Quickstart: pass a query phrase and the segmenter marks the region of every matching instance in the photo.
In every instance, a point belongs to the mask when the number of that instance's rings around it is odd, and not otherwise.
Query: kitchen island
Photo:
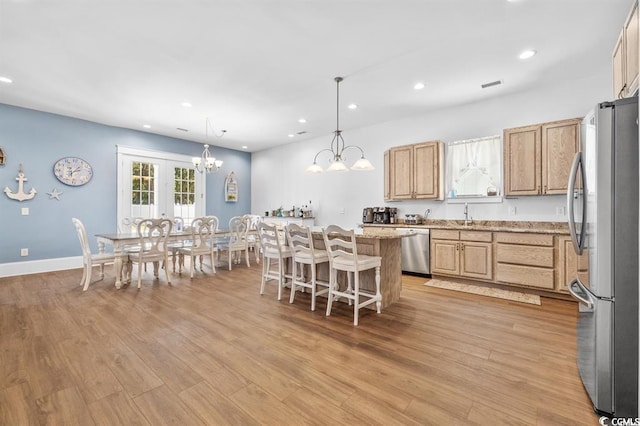
[[[380,269],[382,305],[383,310],[399,299],[402,288],[401,253],[401,238],[411,237],[411,235],[402,234],[392,229],[374,228],[368,228],[356,230],[356,242],[358,254],[380,256],[382,260]],[[360,288],[375,293],[375,270],[368,270],[360,273]],[[325,250],[321,227],[313,227],[314,248]],[[318,266],[318,280],[329,281],[329,268],[327,263]],[[346,282],[346,276],[339,276],[339,282]],[[375,305],[367,307],[373,309]]]

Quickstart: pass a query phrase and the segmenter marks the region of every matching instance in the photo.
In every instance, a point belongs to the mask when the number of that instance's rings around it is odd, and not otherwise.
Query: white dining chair
[[[145,218],[139,217],[124,217],[121,221],[118,227],[118,233],[136,233],[138,224]]]
[[[277,299],[281,301],[282,291],[286,283],[286,278],[292,279],[292,274],[286,274],[286,260],[292,257],[293,253],[290,247],[286,246],[284,242],[285,236],[281,235],[276,226],[262,222],[258,224],[258,233],[263,255],[263,264],[260,294],[264,294],[265,284],[270,280],[275,280],[277,283]]]
[[[381,264],[381,256],[358,255],[354,230],[346,230],[336,225],[330,225],[322,230],[326,249],[328,254],[330,266],[330,279],[326,315],[330,317],[333,300],[343,297],[354,304],[354,326],[358,326],[359,309],[374,303],[376,304],[377,313],[381,312],[380,272]],[[375,279],[376,289],[374,294],[360,289],[360,272],[370,269],[375,269]],[[346,271],[348,282],[346,288],[340,286],[338,282],[338,271]],[[367,299],[361,302],[361,298]]]
[[[113,253],[106,253],[92,254],[90,248],[87,235],[86,230],[82,222],[76,218],[72,218],[72,221],[75,227],[79,239],[83,254],[83,276],[80,283],[83,287],[83,291],[87,290],[91,282],[93,266],[98,265],[100,266],[100,279],[104,279],[104,268],[105,264],[113,264],[115,258]]]
[[[201,217],[193,220],[190,226],[191,237],[190,241],[186,242],[178,251],[181,259],[185,256],[190,256],[190,277],[194,278],[194,272],[197,267],[197,260],[200,259],[200,270],[204,273],[203,264],[203,257],[207,255],[210,259],[213,273],[216,273],[214,254],[214,245],[213,241],[215,229],[218,224],[210,218],[206,217]]]
[[[310,228],[292,223],[285,228],[288,245],[292,251],[293,259],[293,266],[290,298],[289,302],[293,303],[296,291],[299,288],[303,290],[307,289],[311,289],[311,310],[315,312],[316,306],[316,296],[328,293],[329,289],[329,283],[324,281],[317,280],[317,265],[330,262],[326,250],[315,249],[312,234]],[[311,275],[309,279],[305,279],[304,273],[305,269],[305,265],[308,265]],[[318,290],[318,286],[325,287],[321,290]]]
[[[247,267],[250,267],[249,258],[249,254],[247,238],[248,230],[247,221],[241,216],[235,216],[230,219],[229,224],[229,238],[219,243],[218,250],[227,252],[228,264],[229,270],[231,270],[234,256],[234,254],[239,253],[237,263],[239,263],[243,251],[244,253]]]
[[[247,223],[248,228],[247,237],[247,241],[249,250],[254,252],[254,256],[257,264],[259,264],[260,260],[260,241],[258,237],[257,226],[262,220],[262,217],[259,215],[248,214],[243,216]]]
[[[171,231],[173,223],[170,219],[145,219],[138,224],[139,247],[127,250],[129,256],[128,271],[130,276],[132,267],[132,263],[138,263],[138,288],[141,288],[142,270],[142,265],[147,262],[153,262],[154,268],[154,277],[158,278],[160,262],[167,266],[168,262],[168,249],[167,244],[169,235]],[[168,268],[164,268],[167,283],[170,283]]]
[[[187,244],[188,242],[181,240],[179,241],[174,241],[168,242],[167,247],[171,256],[172,268],[172,272],[175,273],[176,271],[176,263],[180,264],[179,265],[179,272],[182,273],[182,263],[177,260],[180,258],[179,254],[179,250]],[[186,231],[185,227],[184,218],[177,216],[171,219],[172,223],[172,231]]]

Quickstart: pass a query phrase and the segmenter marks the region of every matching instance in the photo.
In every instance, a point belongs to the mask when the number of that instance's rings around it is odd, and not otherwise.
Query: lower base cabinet
[[[570,237],[566,236],[558,236],[559,251],[558,262],[558,278],[556,290],[568,294],[567,284],[577,276],[584,285],[589,286],[588,263],[588,252],[584,251],[582,255],[577,255]]]
[[[496,233],[496,282],[501,283],[530,286],[548,290],[555,290],[554,245],[554,236],[543,234],[517,233]]]
[[[431,274],[439,274],[486,280],[493,280],[492,259],[492,232],[470,231],[436,230],[431,230]]]
[[[523,232],[498,232],[468,231],[441,229],[431,229],[430,259],[432,275],[452,276],[521,287],[526,287],[553,292],[568,294],[567,283],[577,276],[588,286],[588,257],[585,252],[581,257],[576,254],[569,236]]]

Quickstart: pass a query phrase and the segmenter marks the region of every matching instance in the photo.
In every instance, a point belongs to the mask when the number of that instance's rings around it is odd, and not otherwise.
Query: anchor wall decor
[[[29,200],[35,197],[37,191],[32,187],[28,194],[24,192],[24,182],[28,180],[24,175],[23,167],[21,163],[19,166],[19,171],[16,179],[18,182],[18,192],[14,193],[7,187],[4,188],[4,192],[9,198],[14,200],[21,201]]]

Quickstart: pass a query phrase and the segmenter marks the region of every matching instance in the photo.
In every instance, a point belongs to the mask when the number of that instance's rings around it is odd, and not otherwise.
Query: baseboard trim
[[[77,257],[56,258],[31,261],[8,263],[0,264],[0,277],[8,277],[22,275],[51,272],[55,271],[82,268],[83,266],[83,260],[82,256],[75,256]]]

